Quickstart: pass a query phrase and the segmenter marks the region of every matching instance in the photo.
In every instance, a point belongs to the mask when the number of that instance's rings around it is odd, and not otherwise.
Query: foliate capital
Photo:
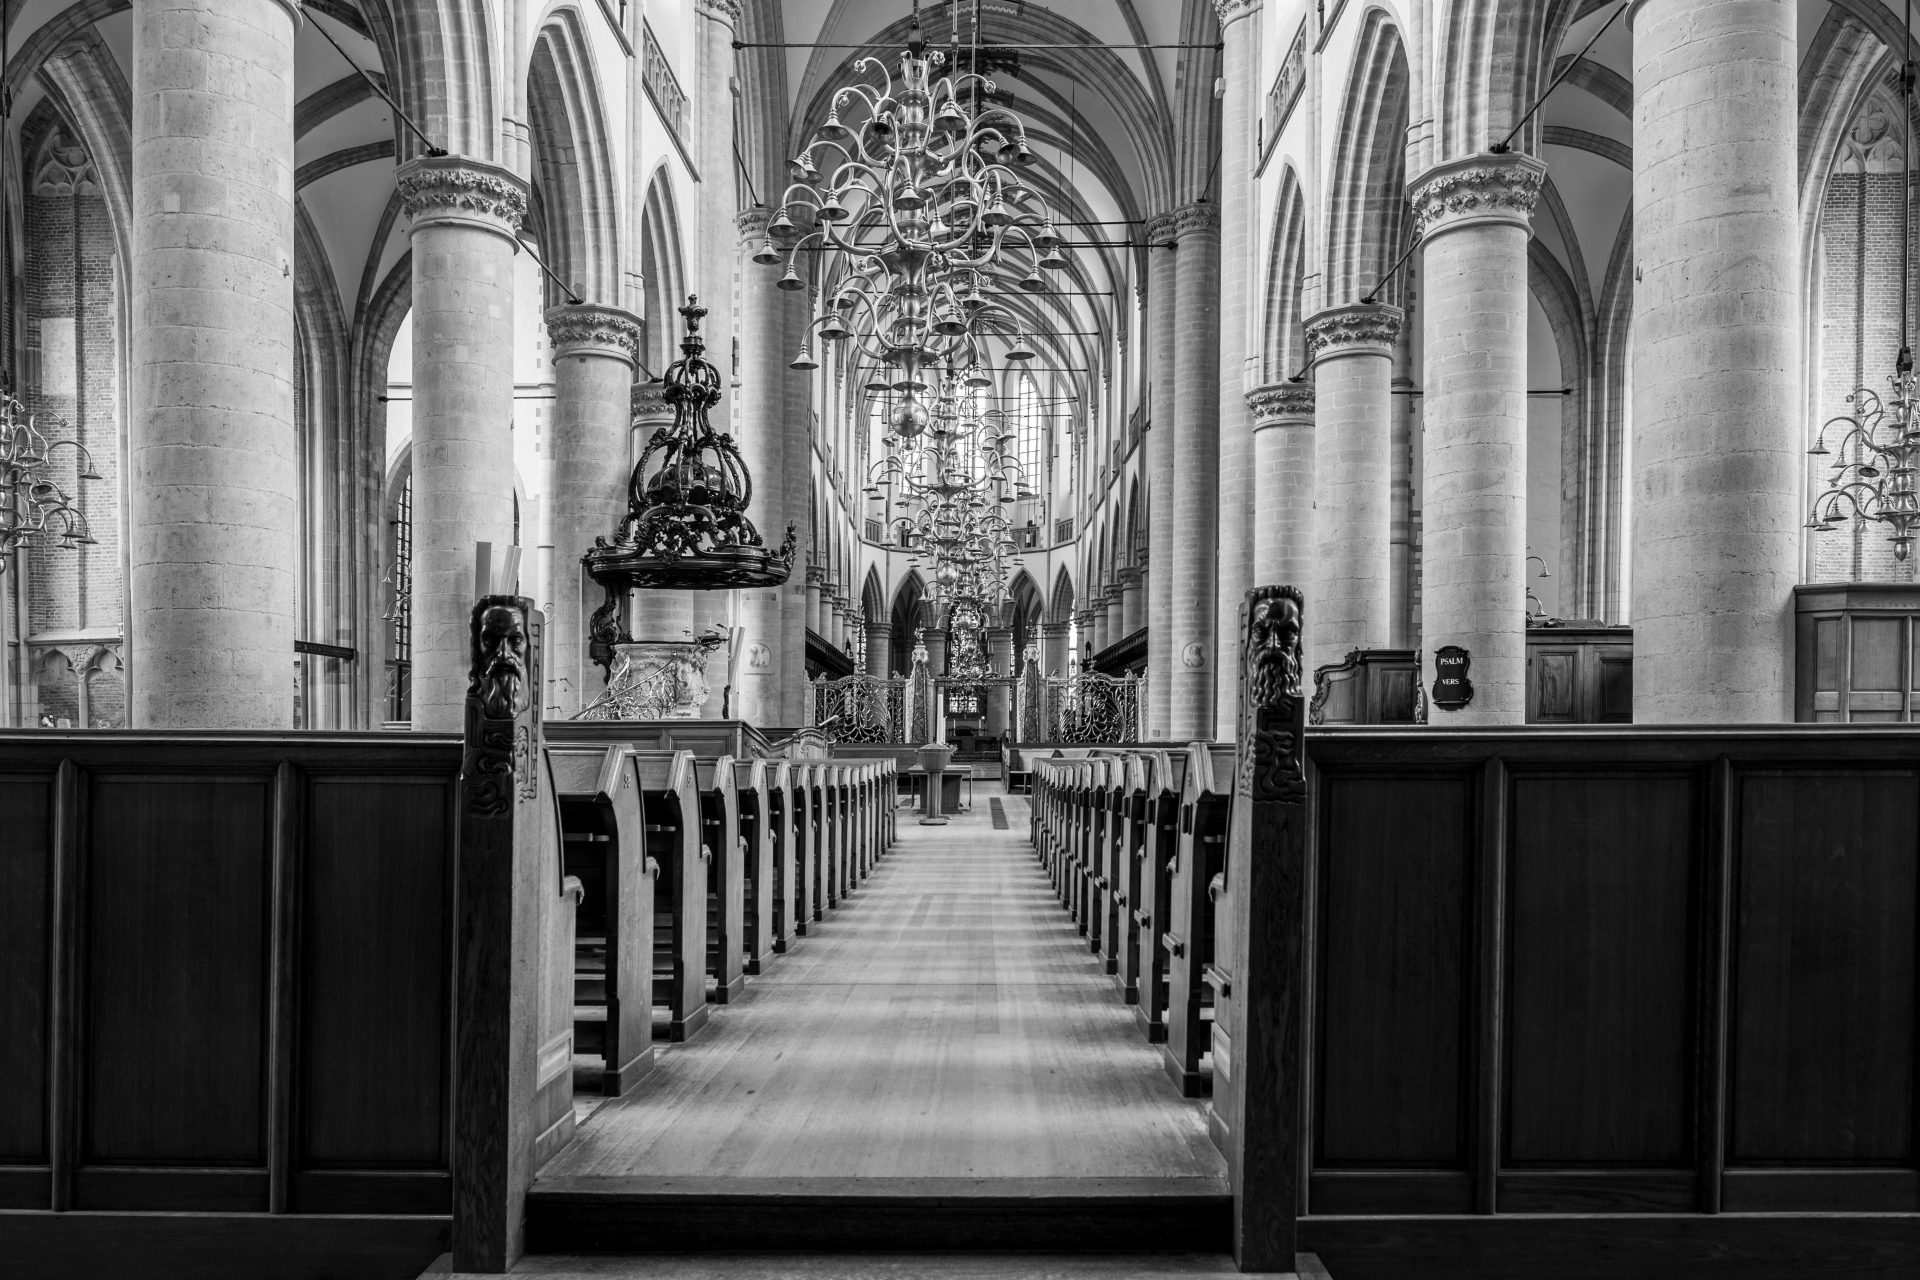
[[[1261,8],[1261,0],[1214,0],[1214,5],[1220,27],[1224,30],[1236,18],[1247,16]]]
[[[1404,314],[1399,308],[1378,304],[1358,304],[1319,312],[1305,321],[1309,357],[1316,360],[1326,355],[1363,353],[1390,356],[1404,320]]]
[[[463,225],[479,227],[515,239],[528,207],[528,184],[516,174],[499,166],[463,157],[420,157],[401,166],[396,173],[396,187],[403,211],[415,229],[435,225]]]
[[[1146,219],[1144,227],[1147,244],[1163,244],[1172,242],[1177,236],[1176,214],[1172,212],[1165,212],[1152,215]]]
[[[740,0],[696,0],[696,8],[699,13],[717,18],[737,27],[741,20],[742,13]]]
[[[556,360],[573,357],[596,356],[618,359],[637,365],[639,358],[641,323],[638,317],[618,308],[596,304],[568,304],[547,309],[544,317]]]
[[[673,419],[673,408],[664,399],[665,383],[660,381],[643,381],[634,383],[630,395],[631,416],[635,426],[663,425]]]
[[[1278,425],[1312,425],[1315,409],[1315,389],[1313,383],[1304,381],[1298,382],[1284,382],[1262,386],[1247,393],[1246,399],[1254,420],[1254,429]]]
[[[1220,226],[1219,205],[1211,201],[1201,200],[1178,207],[1173,213],[1176,237],[1194,234],[1209,234],[1218,235]]]
[[[1442,164],[1428,171],[1411,186],[1409,197],[1413,211],[1416,240],[1467,225],[1502,224],[1527,228],[1545,179],[1546,165],[1531,156],[1508,154],[1475,156]]]
[[[772,210],[764,206],[755,206],[741,211],[735,219],[743,241],[756,244],[767,236],[767,230],[772,218]]]

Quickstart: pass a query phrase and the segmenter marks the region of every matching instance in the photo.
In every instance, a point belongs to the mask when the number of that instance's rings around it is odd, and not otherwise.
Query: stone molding
[[[1146,219],[1144,226],[1147,244],[1161,244],[1173,242],[1177,236],[1176,217],[1171,211],[1152,215]],[[1141,286],[1143,292],[1146,287],[1144,282]]]
[[[637,367],[642,324],[637,316],[616,307],[584,303],[560,305],[546,310],[544,316],[555,360],[573,357],[596,356],[619,359]]]
[[[1358,304],[1320,311],[1304,322],[1310,360],[1317,360],[1330,355],[1375,354],[1390,357],[1404,321],[1404,313],[1398,308],[1380,304]]]
[[[635,383],[630,394],[630,413],[636,423],[644,420],[651,422],[658,421],[662,425],[673,417],[673,408],[664,399],[665,383],[657,381],[642,381]]]
[[[1230,23],[1239,18],[1249,16],[1260,9],[1262,0],[1213,0],[1218,22],[1223,31]]]
[[[696,9],[698,13],[717,18],[737,28],[742,18],[741,0],[696,0]]]
[[[1546,164],[1530,156],[1514,155],[1478,156],[1443,164],[1431,169],[1410,187],[1409,199],[1413,209],[1415,240],[1466,226],[1494,224],[1528,228],[1543,185]]]
[[[736,217],[736,224],[743,240],[757,246],[759,242],[767,237],[767,229],[772,219],[773,210],[763,206],[756,206],[741,211]]]
[[[1304,381],[1269,384],[1245,393],[1255,430],[1279,425],[1312,426],[1314,419],[1316,400],[1314,384]]]
[[[528,183],[507,169],[467,157],[420,157],[401,166],[396,173],[396,186],[403,212],[415,229],[436,225],[465,225],[501,234],[518,244],[517,233],[528,208]]]
[[[1132,565],[1126,565],[1116,570],[1115,579],[1123,592],[1136,586],[1144,577],[1143,569]]]
[[[1041,634],[1046,637],[1054,638],[1063,637],[1069,634],[1071,626],[1070,622],[1042,622],[1041,627]]]

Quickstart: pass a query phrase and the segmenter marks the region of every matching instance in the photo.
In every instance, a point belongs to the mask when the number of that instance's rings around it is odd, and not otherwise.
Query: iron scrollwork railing
[[[1114,678],[1096,672],[1069,678],[1047,679],[1044,684],[1044,740],[1075,745],[1115,745],[1139,742],[1143,683],[1139,678]]]
[[[907,744],[906,680],[856,675],[832,681],[822,678],[808,685],[809,724],[822,732],[830,742],[893,744]]]
[[[608,720],[651,720],[669,718],[673,709],[686,695],[687,686],[694,677],[686,660],[673,658],[635,660],[631,654],[621,654],[615,657],[607,686],[574,719],[587,721]]]

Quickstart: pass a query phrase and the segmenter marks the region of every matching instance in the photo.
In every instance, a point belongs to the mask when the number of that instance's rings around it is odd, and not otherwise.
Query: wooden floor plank
[[[663,1050],[658,1068],[627,1096],[595,1109],[574,1145],[543,1169],[537,1188],[594,1178],[889,1179],[1206,1179],[1223,1190],[1225,1165],[1207,1137],[1205,1103],[1177,1097],[1114,987],[1061,910],[1026,841],[1027,801],[1005,797],[1009,829],[996,830],[983,803],[941,828],[901,822],[899,842],[870,879],[793,952],[751,982],[744,999],[719,1011],[699,1039]]]

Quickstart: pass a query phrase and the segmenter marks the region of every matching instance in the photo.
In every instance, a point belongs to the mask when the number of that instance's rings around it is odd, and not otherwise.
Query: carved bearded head
[[[469,696],[480,696],[485,717],[492,719],[512,719],[528,706],[528,640],[525,614],[518,601],[510,597],[488,597],[475,608]]]
[[[1282,587],[1262,590],[1253,601],[1250,610],[1247,654],[1249,666],[1248,696],[1255,706],[1272,707],[1283,697],[1301,697],[1301,645],[1303,628],[1302,601],[1296,588]]]

